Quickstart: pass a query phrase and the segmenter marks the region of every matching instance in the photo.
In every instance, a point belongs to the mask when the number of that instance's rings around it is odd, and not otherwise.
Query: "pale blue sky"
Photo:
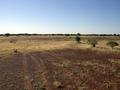
[[[0,33],[75,33],[79,32],[80,33],[120,33],[120,0],[0,0]]]

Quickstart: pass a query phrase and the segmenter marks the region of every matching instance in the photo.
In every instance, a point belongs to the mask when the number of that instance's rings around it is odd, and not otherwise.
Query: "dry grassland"
[[[119,37],[110,37],[108,40],[108,37],[93,37],[87,36],[82,37],[81,44],[77,44],[74,39],[74,37],[54,37],[50,36],[52,37],[46,36],[15,36],[5,37],[1,36],[0,39],[0,53],[8,53],[14,50],[15,49],[16,49],[21,52],[33,51],[37,51],[52,50],[59,49],[70,48],[74,48],[89,49],[87,48],[97,50],[110,51],[120,51],[120,46],[115,47],[115,49],[113,50],[111,50],[111,48],[107,46],[106,45],[107,42],[111,40],[113,40],[119,43],[120,45],[120,41]],[[98,39],[98,43],[96,48],[91,48],[91,46],[87,44],[87,40],[90,38],[93,38]]]
[[[51,37],[45,36],[47,37],[35,36],[18,36],[2,37],[1,35],[0,40],[0,90],[120,90],[120,46],[114,48],[113,50],[107,46],[106,45],[107,41],[112,40],[117,41],[120,45],[120,41],[118,37],[82,37],[82,40],[80,44],[76,43],[74,39],[74,37]],[[92,48],[91,46],[87,44],[87,39],[89,39],[90,38],[94,38],[98,39],[98,44],[96,48]]]

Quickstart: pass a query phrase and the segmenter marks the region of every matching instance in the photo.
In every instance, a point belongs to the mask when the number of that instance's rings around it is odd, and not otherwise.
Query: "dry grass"
[[[90,37],[82,37],[82,40],[80,44],[79,44],[75,42],[73,37],[45,37],[27,36],[23,37],[23,36],[16,37],[11,36],[9,37],[0,37],[0,48],[1,46],[0,53],[0,90],[9,90],[7,89],[16,90],[22,90],[26,89],[29,90],[39,90],[37,89],[46,90],[55,90],[59,89],[64,90],[120,90],[120,72],[119,74],[120,66],[120,58],[119,53],[114,53],[120,51],[120,46],[116,47],[113,51],[107,46],[106,45],[107,41],[111,40],[112,38],[101,39],[98,37],[93,37],[98,39],[99,40],[98,44],[96,48],[92,48],[91,46],[87,44],[87,39],[92,38]],[[114,40],[120,43],[120,40],[114,38]],[[63,50],[57,50],[59,49],[65,49]],[[19,52],[15,52],[16,49]],[[81,50],[83,49],[88,49],[86,50]],[[95,50],[100,50],[98,51],[93,51]],[[106,52],[101,52],[101,51],[105,51]],[[18,53],[21,52],[23,53]]]
[[[83,38],[80,45],[75,42],[73,37],[53,37],[43,36],[45,37],[37,36],[15,36],[5,37],[1,36],[0,39],[0,48],[1,46],[0,52],[3,53],[9,53],[13,52],[14,49],[16,49],[21,52],[33,51],[37,51],[52,50],[58,49],[71,48],[76,48],[87,49],[89,48],[94,50],[111,51],[111,49],[110,47],[106,46],[107,41],[109,41],[107,37],[107,39],[102,39],[98,37],[98,38],[96,36],[96,39],[99,39],[98,42],[98,44],[96,48],[92,48],[91,46],[87,44],[87,39],[92,38],[90,37],[81,37]],[[112,51],[120,51],[120,46],[117,47],[113,50]],[[117,37],[116,40],[114,41],[117,41],[120,45],[120,40],[117,40]],[[110,41],[112,38],[115,39],[115,37],[110,37]]]

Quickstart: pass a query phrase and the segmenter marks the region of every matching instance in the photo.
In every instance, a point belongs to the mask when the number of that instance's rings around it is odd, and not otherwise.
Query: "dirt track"
[[[0,90],[119,90],[120,88],[120,58],[119,54],[102,53],[94,51],[84,50],[77,50],[67,49],[65,50],[60,50],[41,52],[33,52],[25,54],[21,53],[15,54],[5,58],[1,56],[0,61]]]

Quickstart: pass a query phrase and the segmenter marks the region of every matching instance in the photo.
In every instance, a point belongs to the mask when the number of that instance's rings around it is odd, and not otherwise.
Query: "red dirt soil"
[[[5,58],[1,56],[0,59],[0,90],[120,90],[120,57],[119,53],[108,53],[95,51],[87,50],[80,50],[66,49],[64,50],[59,50],[40,52],[33,52],[25,54],[21,53],[14,54],[9,57]]]

